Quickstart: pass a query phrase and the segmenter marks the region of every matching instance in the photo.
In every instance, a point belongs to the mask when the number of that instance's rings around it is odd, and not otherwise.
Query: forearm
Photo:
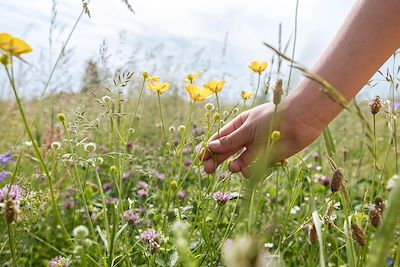
[[[390,56],[400,45],[400,0],[387,0],[383,1],[371,0],[357,1],[346,20],[332,42],[313,68],[312,71],[333,85],[347,100],[351,100],[366,83],[377,70]],[[323,128],[341,111],[341,107],[336,103],[331,100],[319,90],[321,86],[315,82],[309,79],[304,79],[296,90],[289,96],[288,101],[293,108],[295,114],[307,112],[311,123]]]

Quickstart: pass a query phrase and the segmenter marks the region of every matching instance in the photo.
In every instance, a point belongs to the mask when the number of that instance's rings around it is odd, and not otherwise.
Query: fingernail
[[[210,149],[212,150],[216,148],[220,145],[220,141],[219,140],[215,140],[208,143],[209,150]]]

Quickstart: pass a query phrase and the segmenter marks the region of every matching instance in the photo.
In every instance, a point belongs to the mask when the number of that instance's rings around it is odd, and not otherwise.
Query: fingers
[[[209,140],[209,145],[215,141],[225,137],[222,145],[226,145],[226,148],[222,150],[218,150],[222,146],[217,141],[217,145],[213,144],[214,148],[218,149],[215,151],[209,146],[205,151],[198,151],[198,157],[204,161],[208,160],[211,156],[211,153],[225,153],[229,151],[234,149],[235,147],[230,144],[235,143],[235,139],[239,136],[235,136],[240,132],[234,133],[238,131],[245,121],[248,115],[244,113],[237,117],[220,129],[219,134],[215,133]],[[197,148],[200,150],[200,147]],[[223,152],[216,152],[221,151]]]
[[[223,154],[219,154],[215,155],[215,157],[210,158],[204,162],[204,171],[209,174],[213,173],[219,165],[220,164],[230,157],[232,155],[238,151],[230,151],[228,152]]]
[[[229,164],[229,168],[231,172],[236,173],[242,170],[242,168],[247,167],[251,162],[254,157],[254,154],[251,149],[248,148],[242,152],[239,157],[238,157]]]

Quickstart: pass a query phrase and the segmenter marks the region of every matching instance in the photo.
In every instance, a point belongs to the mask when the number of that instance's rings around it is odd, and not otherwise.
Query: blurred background
[[[132,71],[136,73],[147,71],[175,84],[177,90],[182,90],[182,79],[188,73],[206,69],[204,79],[225,79],[227,87],[221,94],[226,101],[238,101],[238,92],[255,88],[255,75],[249,72],[247,66],[250,61],[257,60],[272,61],[273,53],[263,45],[263,41],[286,50],[288,55],[292,55],[295,33],[296,0],[255,0],[251,1],[239,0],[211,0],[195,1],[164,0],[131,1],[129,3],[135,12],[130,11],[125,1],[116,0],[92,0],[88,5],[90,12],[90,18],[84,14],[75,29],[52,79],[47,93],[64,92],[79,92],[84,86],[89,72],[95,72],[99,79],[110,82],[116,73],[123,71]],[[34,53],[24,56],[31,65],[23,64],[18,67],[20,74],[19,88],[23,97],[38,97],[64,44],[82,10],[82,2],[78,0],[1,0],[0,5],[2,16],[0,23],[0,32],[7,32],[24,39],[32,46]],[[355,1],[343,0],[308,0],[299,2],[298,8],[295,59],[308,67],[312,66],[337,31]],[[378,86],[365,89],[360,97],[372,97],[387,85]],[[0,86],[1,97],[8,98],[11,92],[6,86]],[[282,62],[282,76],[287,78],[289,62]],[[300,74],[294,71],[291,88],[300,78]],[[271,70],[272,78],[277,70],[276,55]],[[0,79],[0,85],[5,85],[5,79]]]

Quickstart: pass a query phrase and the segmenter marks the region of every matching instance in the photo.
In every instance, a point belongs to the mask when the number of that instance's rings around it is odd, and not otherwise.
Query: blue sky
[[[137,14],[132,14],[120,0],[92,0],[89,6],[91,18],[84,16],[73,35],[68,47],[70,49],[63,65],[56,73],[56,78],[51,87],[55,90],[78,90],[85,62],[91,58],[99,59],[99,48],[104,39],[107,46],[108,66],[112,73],[119,69],[138,72],[143,70],[154,71],[165,80],[178,83],[186,73],[206,69],[205,78],[226,78],[228,90],[223,91],[228,99],[243,89],[250,89],[254,84],[254,78],[247,69],[248,63],[253,60],[271,60],[272,54],[262,45],[263,41],[276,45],[278,41],[278,24],[282,23],[283,34],[282,38],[285,43],[294,32],[295,0],[217,0],[190,1],[174,0],[136,0],[131,3]],[[49,33],[53,2],[49,0],[1,0],[0,5],[2,12],[0,29],[26,39],[35,51],[26,57],[35,71],[21,71],[25,79],[34,79],[35,83],[21,80],[21,86],[27,87],[23,91],[33,95],[39,91],[48,75],[51,63],[53,63],[82,8],[81,0],[57,0],[55,5],[57,12],[51,53],[49,49]],[[298,26],[298,33],[295,59],[309,67],[315,62],[334,35],[354,1],[344,0],[300,0]]]

